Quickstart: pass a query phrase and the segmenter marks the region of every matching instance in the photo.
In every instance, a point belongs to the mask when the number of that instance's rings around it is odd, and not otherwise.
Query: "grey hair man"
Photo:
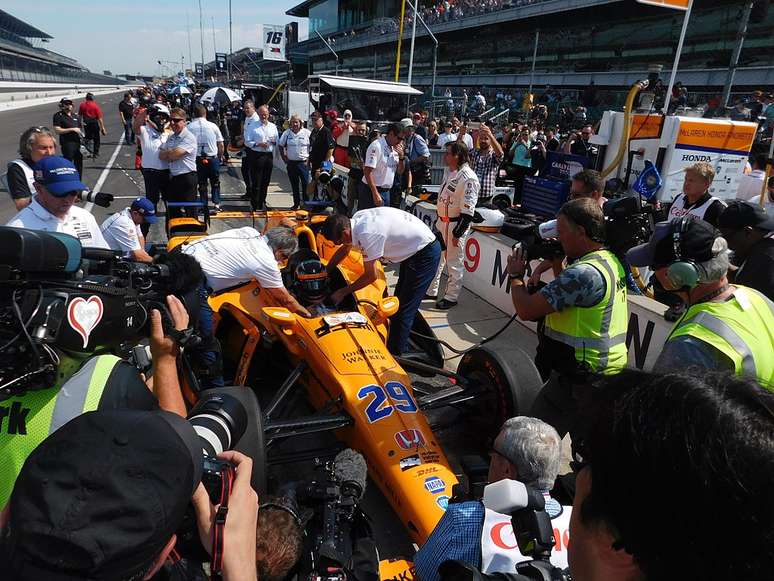
[[[414,560],[418,576],[424,581],[440,581],[438,568],[445,560],[458,559],[488,573],[513,571],[515,563],[527,559],[517,551],[513,542],[510,516],[485,509],[482,503],[476,500],[449,504],[443,516],[425,544],[421,547]],[[568,533],[572,507],[564,507],[549,495],[560,468],[562,450],[560,436],[552,426],[536,418],[519,416],[506,420],[493,444],[489,474],[489,484],[505,479],[517,480],[543,493],[546,504],[546,511],[552,519],[553,528],[559,531],[559,544],[564,543]],[[431,477],[424,482],[432,494],[442,495],[444,482]],[[552,554],[551,561],[556,566],[567,567],[567,550]]]
[[[631,249],[627,254],[628,262],[634,266],[650,266],[664,289],[681,297],[687,305],[687,310],[674,326],[654,366],[654,372],[686,372],[689,367],[699,368],[700,372],[713,371],[725,371],[757,379],[763,386],[774,390],[774,359],[771,355],[774,344],[774,305],[760,292],[751,288],[729,283],[727,273],[729,267],[728,244],[719,231],[706,221],[685,216],[676,220],[657,224],[649,242]]]
[[[284,286],[279,264],[287,261],[298,248],[297,238],[292,228],[285,226],[279,226],[268,229],[264,235],[252,227],[246,227],[228,230],[207,237],[184,246],[182,251],[193,256],[200,264],[205,275],[207,289],[217,292],[230,287],[256,280],[264,291],[274,300],[276,305],[287,308],[292,312],[310,316],[309,312],[299,303]]]
[[[20,135],[19,150],[19,158],[8,162],[6,178],[8,191],[15,204],[17,211],[21,211],[30,204],[35,193],[33,167],[42,157],[56,155],[56,146],[54,134],[49,128],[36,126],[28,128]]]

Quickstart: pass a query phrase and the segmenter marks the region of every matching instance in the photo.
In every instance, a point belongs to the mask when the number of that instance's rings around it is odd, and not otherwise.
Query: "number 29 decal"
[[[408,413],[412,414],[417,412],[418,408],[413,398],[407,388],[399,382],[394,381],[390,381],[385,384],[384,388],[374,384],[365,386],[358,391],[357,396],[359,401],[371,397],[365,411],[369,423],[375,423],[393,414],[394,410],[403,413]]]

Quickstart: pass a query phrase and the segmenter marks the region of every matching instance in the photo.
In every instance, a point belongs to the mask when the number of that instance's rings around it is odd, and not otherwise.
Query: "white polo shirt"
[[[243,227],[222,232],[184,246],[183,252],[196,258],[206,276],[208,285],[214,292],[255,279],[265,288],[280,288],[284,286],[280,270],[274,254],[265,237],[252,227]]]
[[[62,233],[68,234],[78,238],[83,247],[110,249],[107,244],[93,215],[85,209],[75,206],[71,207],[67,215],[61,220],[46,210],[38,201],[36,195],[30,204],[14,216],[6,225],[11,227]]]
[[[188,124],[187,129],[193,133],[197,140],[197,155],[200,156],[214,157],[218,155],[217,143],[223,143],[224,139],[218,126],[214,123],[209,121],[205,118],[199,117]]]
[[[428,245],[436,240],[436,236],[422,220],[404,210],[388,207],[377,207],[356,212],[351,219],[352,244],[361,252],[365,261],[380,259],[389,262],[398,263],[409,258]]]
[[[166,141],[170,133],[166,132],[160,132],[153,128],[146,125],[141,126],[139,135],[142,154],[142,167],[147,169],[164,170],[169,170],[169,162],[160,160],[159,155],[159,150]]]
[[[112,250],[124,252],[124,256],[130,256],[132,251],[136,251],[142,249],[140,241],[142,238],[142,233],[139,225],[135,224],[131,216],[131,210],[128,206],[123,211],[115,213],[104,221],[101,226],[101,231],[104,238]]]
[[[398,153],[388,144],[385,137],[380,137],[368,146],[364,163],[364,167],[373,168],[372,177],[377,188],[392,188],[399,161]],[[364,176],[361,181],[367,185],[368,183]]]
[[[470,133],[466,133],[466,134],[462,136],[462,140],[470,152],[472,152],[474,147],[472,136],[471,137]]]
[[[438,142],[438,147],[442,148],[446,146],[447,143],[456,141],[458,136],[456,133],[446,133],[444,132],[439,135]]]
[[[250,117],[245,121],[244,134],[245,145],[256,152],[272,153],[278,140],[278,131],[276,126],[273,122],[268,122],[264,125],[256,113],[255,117]],[[257,147],[262,143],[267,143],[268,147]]]
[[[311,132],[305,128],[301,128],[296,134],[290,129],[285,130],[279,140],[279,146],[286,148],[286,154],[288,159],[292,161],[307,161],[309,157],[310,138]]]
[[[162,150],[172,150],[178,148],[182,149],[187,153],[182,157],[169,163],[170,174],[172,177],[196,171],[197,139],[186,127],[179,134],[171,133],[168,137],[166,141],[161,147]]]

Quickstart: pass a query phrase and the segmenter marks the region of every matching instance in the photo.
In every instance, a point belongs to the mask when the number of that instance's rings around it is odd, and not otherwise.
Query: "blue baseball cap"
[[[156,211],[153,203],[146,198],[138,197],[131,203],[130,209],[138,212],[144,216],[145,220],[148,224],[154,224],[157,220]]]
[[[56,156],[49,156],[43,158],[36,163],[33,169],[34,173],[34,180],[44,186],[50,193],[56,197],[64,197],[73,192],[81,192],[88,189],[81,181],[78,171],[70,161],[62,157]]]

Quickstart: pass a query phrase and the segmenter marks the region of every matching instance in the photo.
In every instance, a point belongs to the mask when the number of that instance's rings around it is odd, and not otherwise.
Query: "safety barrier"
[[[75,99],[84,96],[88,91],[96,94],[107,94],[126,90],[136,85],[95,85],[52,83],[30,83],[10,81],[0,81],[0,111],[16,109],[56,102],[66,97]]]

